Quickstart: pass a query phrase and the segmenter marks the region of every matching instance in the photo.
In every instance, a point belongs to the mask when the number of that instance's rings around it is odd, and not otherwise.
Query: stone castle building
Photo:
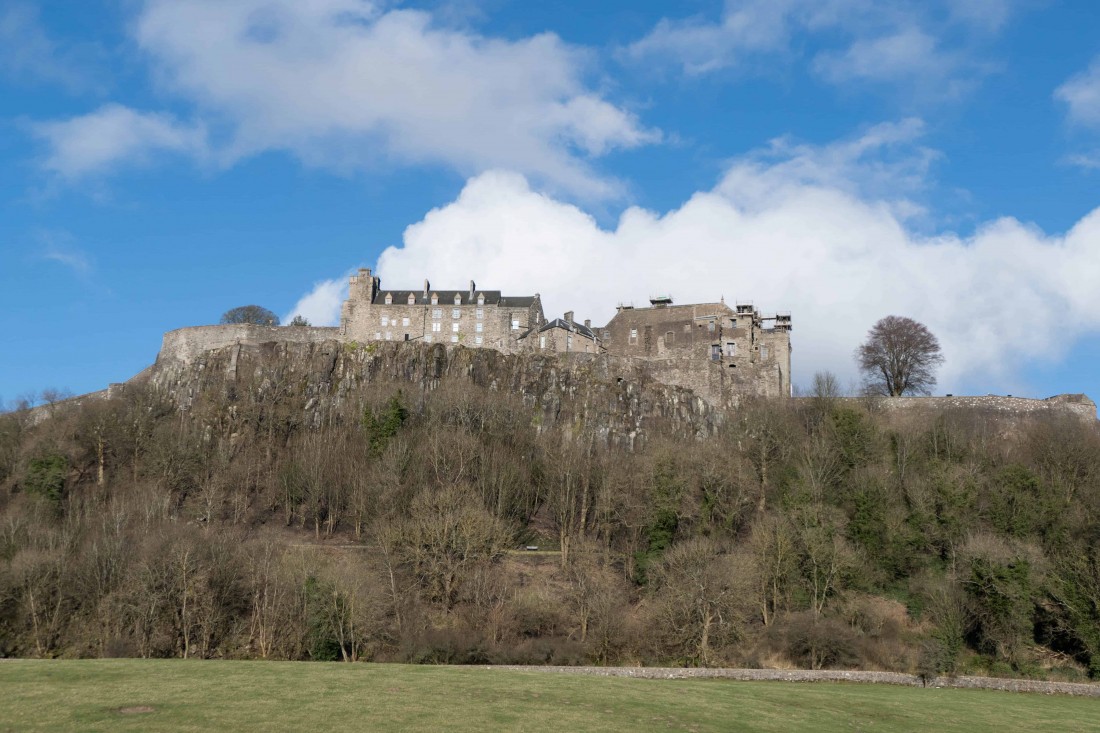
[[[652,297],[648,309],[621,305],[607,326],[593,327],[590,320],[576,322],[572,311],[553,321],[546,320],[539,295],[504,296],[500,290],[480,290],[472,280],[466,290],[437,290],[426,279],[421,290],[382,290],[380,279],[365,267],[350,279],[349,296],[343,305],[339,333],[346,341],[411,341],[493,349],[505,353],[574,353],[603,354],[651,362],[655,377],[667,383],[690,387],[705,395],[721,394],[725,403],[733,395],[789,396],[791,392],[791,315],[762,316],[750,303],[731,308],[723,302],[675,306],[669,296]]]

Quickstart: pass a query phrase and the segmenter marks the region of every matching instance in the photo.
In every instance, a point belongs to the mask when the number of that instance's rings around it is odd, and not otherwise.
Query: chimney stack
[[[574,311],[567,311],[564,315],[564,319],[568,324],[572,325],[574,321]]]
[[[472,279],[469,284],[469,300],[472,302],[474,298],[475,288],[475,283]]]
[[[429,280],[425,277],[424,283],[424,287],[423,294],[425,298],[428,296],[430,288]]]
[[[584,324],[584,325],[587,329],[591,330],[591,320],[589,319],[585,319]]]

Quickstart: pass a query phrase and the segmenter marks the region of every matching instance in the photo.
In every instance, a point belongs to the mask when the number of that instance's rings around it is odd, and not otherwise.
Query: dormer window
[[[477,303],[479,306],[483,306],[485,302],[485,298],[483,294],[479,294],[478,296]]]
[[[461,303],[461,296],[460,294],[456,294],[454,298],[454,304],[456,305],[460,305]]]
[[[410,293],[407,300],[408,305],[414,305],[415,303],[415,295],[412,293]]]
[[[431,304],[434,305],[438,304],[438,295],[434,293],[433,293],[431,297]]]
[[[387,294],[385,297],[385,304],[390,305],[393,301],[392,294]]]

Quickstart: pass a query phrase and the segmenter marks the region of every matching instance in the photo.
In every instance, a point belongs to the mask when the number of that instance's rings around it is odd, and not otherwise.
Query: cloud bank
[[[603,228],[582,209],[534,190],[520,174],[496,171],[473,177],[455,201],[434,210],[406,230],[402,247],[389,247],[379,258],[378,269],[388,287],[406,286],[428,277],[440,287],[459,286],[473,278],[481,285],[518,294],[541,293],[548,317],[569,309],[599,325],[609,320],[620,300],[644,305],[650,294],[670,292],[678,302],[752,300],[762,309],[793,312],[795,383],[807,384],[815,371],[829,369],[847,381],[856,378],[852,354],[876,319],[891,314],[910,316],[928,325],[941,339],[947,361],[940,375],[940,390],[1027,393],[1018,376],[1023,365],[1058,361],[1078,338],[1100,329],[1100,209],[1093,211],[1063,235],[1050,235],[1010,217],[985,222],[971,236],[919,234],[905,224],[909,207],[876,194],[884,148],[909,145],[909,154],[894,153],[901,169],[919,170],[928,154],[915,145],[920,125],[909,122],[873,128],[861,137],[820,148],[778,143],[765,152],[736,161],[713,190],[696,193],[679,208],[662,214],[635,207],[625,210],[613,228]]]
[[[415,10],[387,9],[366,0],[147,0],[134,22],[134,40],[150,62],[159,87],[193,110],[197,123],[212,129],[211,154],[224,166],[266,151],[289,152],[308,165],[345,171],[388,164],[442,164],[467,176],[495,166],[517,170],[558,191],[590,198],[616,196],[620,184],[593,171],[588,161],[609,151],[656,142],[661,134],[642,127],[631,112],[606,100],[587,80],[590,56],[551,33],[507,41],[441,25],[431,13]],[[50,168],[65,174],[90,172],[155,148],[180,149],[171,135],[149,135],[148,114],[131,110],[128,119],[112,107],[117,125],[108,144],[94,114],[56,123],[49,127]],[[102,153],[94,158],[80,153],[93,144]],[[144,142],[138,147],[124,143],[135,132]]]

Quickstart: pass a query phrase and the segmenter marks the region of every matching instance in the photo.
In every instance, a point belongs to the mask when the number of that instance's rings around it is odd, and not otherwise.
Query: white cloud
[[[49,152],[43,162],[44,169],[73,180],[123,164],[147,162],[155,153],[171,152],[200,158],[205,155],[207,148],[205,129],[201,125],[182,123],[167,115],[141,112],[116,104],[108,104],[91,113],[66,120],[36,123],[32,127],[33,133],[48,144]]]
[[[860,139],[818,149],[795,145],[792,159],[764,162],[775,150],[736,162],[714,190],[698,193],[677,209],[662,214],[634,207],[625,211],[613,229],[604,229],[581,209],[532,190],[521,175],[493,171],[471,179],[456,201],[432,211],[405,232],[403,247],[386,249],[377,268],[391,288],[428,278],[444,287],[475,279],[484,286],[518,294],[541,293],[549,316],[571,309],[600,325],[609,320],[618,301],[644,303],[652,292],[671,292],[679,302],[754,299],[759,308],[793,311],[795,382],[806,384],[814,371],[830,368],[846,381],[855,376],[852,352],[875,320],[889,314],[907,315],[926,323],[942,340],[947,360],[941,374],[940,389],[1026,392],[1018,377],[1023,364],[1059,360],[1078,337],[1100,329],[1100,208],[1084,218],[1065,235],[1049,235],[1009,217],[987,222],[968,238],[949,233],[928,237],[909,230],[894,200],[880,198],[857,180],[873,181],[876,173],[861,163],[863,146],[882,146],[881,139],[903,139],[899,130],[879,127]],[[844,174],[827,171],[830,158]]]
[[[39,248],[38,255],[41,259],[61,265],[73,271],[73,273],[83,278],[90,276],[94,268],[91,258],[76,245],[75,238],[69,233],[63,230],[46,229],[36,231],[34,237],[38,240]]]
[[[294,307],[284,316],[282,323],[288,323],[296,316],[301,316],[307,319],[312,326],[334,326],[339,324],[341,305],[348,295],[349,271],[348,275],[315,283],[310,292],[300,298]]]
[[[1067,104],[1069,109],[1068,113],[1071,121],[1084,126],[1095,127],[1100,127],[1100,56],[1092,62],[1089,68],[1072,77],[1056,89],[1054,94],[1055,98]]]
[[[966,65],[959,53],[944,50],[935,37],[918,28],[911,27],[881,36],[856,40],[844,50],[823,52],[817,56],[812,65],[814,71],[831,83],[842,84],[852,81],[889,82],[904,80],[926,93],[935,89],[943,96],[954,96],[968,88],[973,81],[965,78],[955,79],[955,73]]]
[[[817,51],[811,58],[810,68],[824,80],[839,85],[854,82],[898,83],[917,90],[923,96],[951,97],[968,89],[990,66],[973,60],[975,46],[1006,23],[1015,3],[1009,0],[973,0],[969,3],[948,3],[942,8],[927,2],[884,3],[873,0],[727,0],[721,18],[715,21],[696,17],[683,20],[662,19],[649,34],[627,47],[623,55],[637,62],[664,61],[680,67],[689,75],[755,65],[770,70],[777,58],[801,56],[805,45],[798,40],[812,37]],[[949,46],[943,39],[957,37]]]
[[[629,111],[606,100],[585,81],[590,55],[549,33],[513,40],[501,40],[443,26],[428,12],[401,9],[389,10],[366,0],[147,0],[133,25],[136,42],[151,61],[160,87],[197,109],[197,113],[217,134],[216,158],[224,165],[267,150],[289,151],[307,164],[346,170],[395,162],[443,164],[467,175],[498,166],[520,171],[560,191],[595,198],[618,194],[620,184],[593,171],[589,159],[611,150],[657,142],[660,133],[643,128]]]

